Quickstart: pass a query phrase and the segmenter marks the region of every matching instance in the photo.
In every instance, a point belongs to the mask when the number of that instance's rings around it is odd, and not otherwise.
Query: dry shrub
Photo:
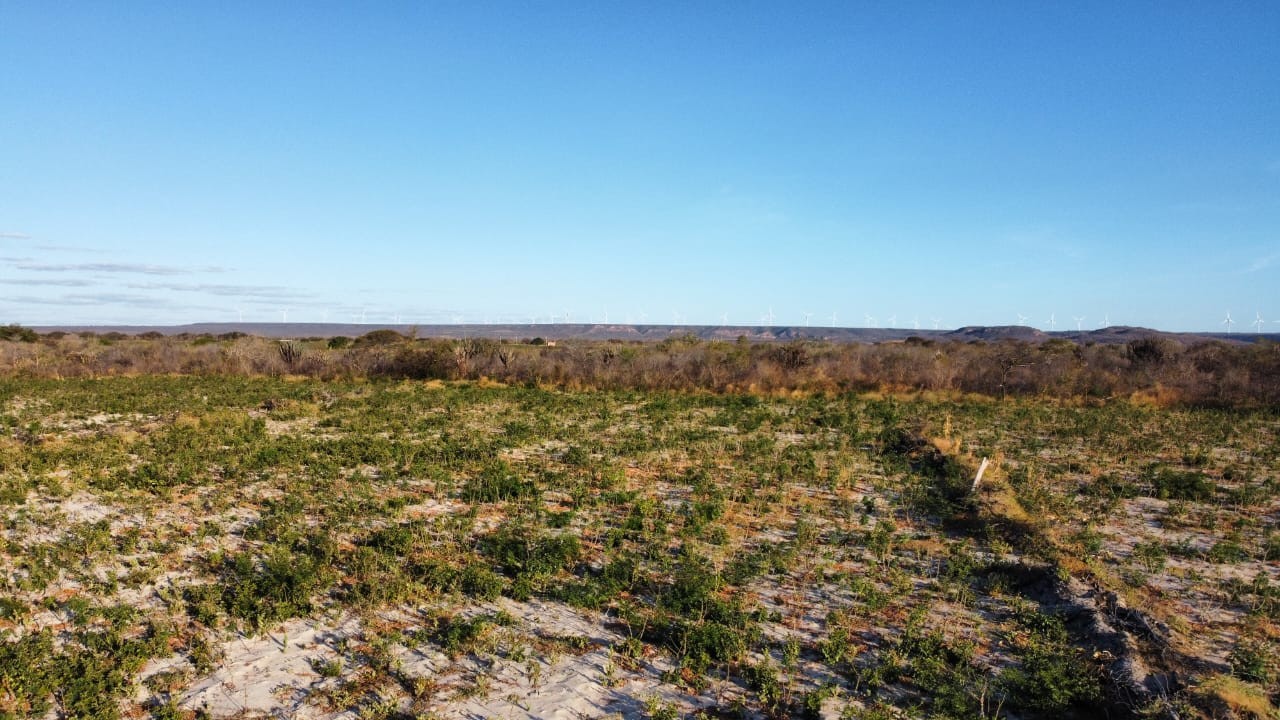
[[[348,346],[332,346],[323,339],[290,341],[298,354],[282,358],[279,341],[249,336],[193,337],[68,334],[41,336],[39,343],[0,339],[0,372],[11,376],[78,377],[123,374],[161,374],[298,375],[325,379],[375,377],[406,379],[474,380],[485,377],[504,384],[584,389],[735,392],[745,389],[761,395],[876,391],[892,395],[927,393],[997,397],[1016,395],[1100,403],[1122,397],[1146,406],[1274,407],[1280,404],[1280,346],[1267,342],[1233,345],[1215,341],[1185,347],[1156,337],[1119,345],[1080,346],[1062,340],[1036,344],[1013,340],[992,343],[924,340],[869,345],[810,341],[784,344],[708,341],[687,337],[655,343],[604,341],[562,341],[555,346],[486,340],[415,339],[388,330],[369,333]]]

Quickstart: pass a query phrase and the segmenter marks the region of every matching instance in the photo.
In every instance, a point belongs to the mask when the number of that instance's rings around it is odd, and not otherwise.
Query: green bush
[[[1268,645],[1261,641],[1245,638],[1237,642],[1228,658],[1232,674],[1241,679],[1248,681],[1266,684],[1272,679],[1275,662],[1274,653]]]
[[[247,621],[256,629],[308,613],[312,608],[312,597],[327,587],[333,580],[333,571],[310,555],[293,552],[284,546],[270,546],[261,556],[246,552],[225,557],[217,568],[220,579],[216,585],[189,586],[184,592],[189,614],[207,625],[215,624],[219,608],[231,616]]]
[[[540,533],[533,529],[520,526],[508,526],[498,530],[483,539],[480,544],[481,552],[495,562],[506,575],[515,578],[536,578],[549,576],[573,566],[581,552],[580,542],[577,537],[568,534],[550,535]]]
[[[496,461],[487,465],[478,476],[470,479],[463,488],[462,499],[468,502],[496,502],[534,497],[538,494],[538,488],[534,482],[520,479],[505,461]]]
[[[1101,699],[1102,693],[1098,669],[1087,661],[1082,652],[1071,645],[1064,622],[1059,616],[1029,612],[1018,617],[1019,623],[1028,634],[1025,640],[1020,643],[1019,666],[1008,669],[1001,674],[1001,683],[1008,693],[1010,708],[1057,716],[1074,707],[1082,708]]]
[[[1195,471],[1179,471],[1168,468],[1156,468],[1149,472],[1148,480],[1152,487],[1153,496],[1159,499],[1199,501],[1207,501],[1213,498],[1216,487],[1203,473]]]
[[[16,324],[11,324],[7,326],[0,327],[0,341],[6,340],[33,343],[39,341],[39,335],[35,331]]]
[[[141,636],[126,640],[116,628],[81,631],[57,644],[49,630],[27,634],[17,639],[6,638],[0,644],[0,717],[41,717],[47,713],[56,696],[59,717],[112,719],[120,717],[120,699],[133,688],[133,678],[148,660],[168,653],[168,632],[150,624]]]
[[[388,329],[378,329],[365,334],[355,339],[352,347],[359,348],[385,346],[397,344],[406,341],[405,337],[396,331]]]
[[[497,599],[501,594],[506,584],[501,576],[481,564],[470,564],[462,571],[460,586],[462,591],[468,595],[481,600],[490,601]]]

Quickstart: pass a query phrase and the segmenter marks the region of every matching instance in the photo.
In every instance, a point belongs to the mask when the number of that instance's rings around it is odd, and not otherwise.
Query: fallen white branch
[[[984,457],[978,470],[971,489],[971,492],[976,492],[982,479],[983,475],[989,464],[988,458]]]

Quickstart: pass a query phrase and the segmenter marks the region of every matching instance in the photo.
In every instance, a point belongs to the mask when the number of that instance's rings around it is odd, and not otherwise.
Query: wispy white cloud
[[[208,313],[225,312],[226,309],[213,306],[175,302],[151,295],[113,292],[70,293],[52,297],[28,295],[20,295],[0,297],[0,302],[17,306],[63,308],[92,308],[99,309],[115,307],[145,310],[149,312],[199,312]],[[48,324],[56,324],[65,321],[61,318]]]
[[[137,289],[166,290],[180,292],[193,292],[230,297],[240,297],[248,299],[288,300],[312,298],[315,294],[281,286],[270,286],[192,283],[156,283],[127,283],[126,288]]]
[[[9,231],[5,232],[0,232],[0,239],[9,239],[26,240],[31,239],[31,236],[25,233]]]
[[[1250,265],[1246,272],[1252,273],[1261,271],[1275,264],[1280,260],[1280,252],[1273,252],[1271,254],[1257,258]]]
[[[154,307],[158,304],[156,298],[147,295],[114,293],[88,293],[78,294],[74,293],[53,297],[27,296],[13,296],[1,298],[6,302],[17,304],[65,306],[124,305],[139,307]]]
[[[226,268],[214,266],[183,267],[136,263],[51,263],[17,262],[13,264],[19,269],[38,272],[85,272],[158,275],[180,275],[202,273],[216,273],[227,272]]]
[[[0,286],[5,285],[30,286],[43,287],[47,286],[66,287],[86,287],[95,284],[91,281],[82,279],[14,278],[0,279]]]
[[[46,251],[88,253],[99,254],[106,251],[100,249],[76,246],[72,246],[51,244],[42,244],[32,246],[34,249]]]

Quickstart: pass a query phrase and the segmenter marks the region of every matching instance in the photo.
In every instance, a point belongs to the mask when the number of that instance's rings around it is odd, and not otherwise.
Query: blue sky
[[[1175,330],[1218,330],[1228,309],[1243,331],[1259,311],[1276,332],[1280,306],[1280,3],[1253,3],[613,3],[73,3],[0,1],[0,322],[163,324],[226,320],[461,322],[555,320],[758,324],[771,310],[776,324],[881,325],[1014,324],[1094,327],[1103,320]]]

